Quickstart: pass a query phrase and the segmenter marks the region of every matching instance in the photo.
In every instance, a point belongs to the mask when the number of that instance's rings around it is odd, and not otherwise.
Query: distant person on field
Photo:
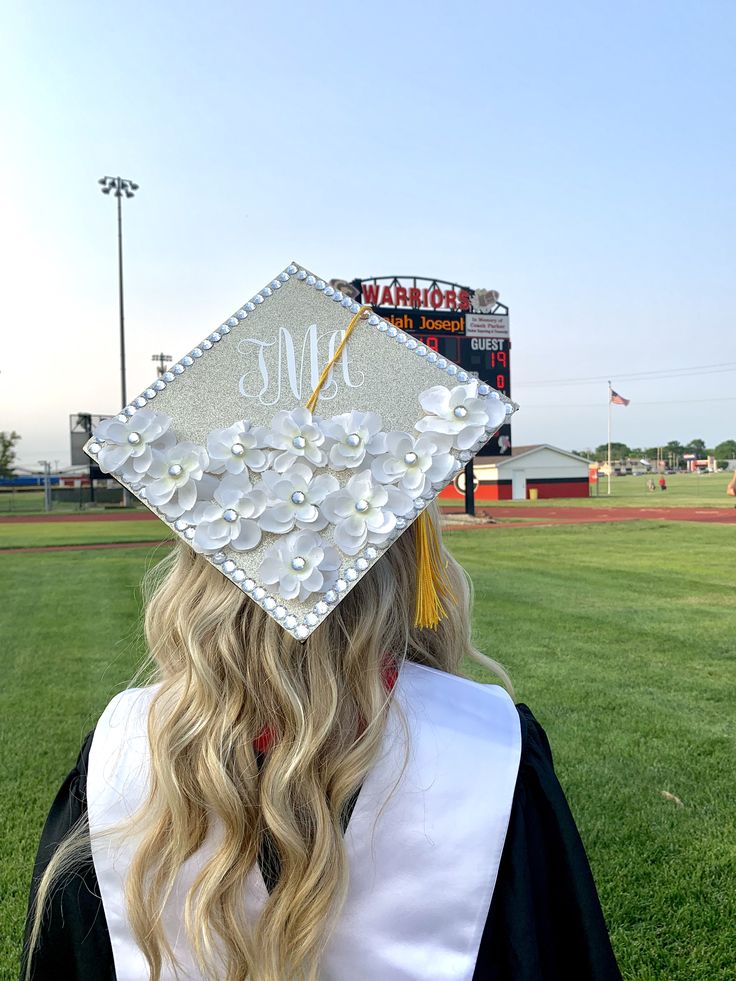
[[[647,491],[652,492],[656,491],[656,486],[654,480],[650,477],[647,481]]]
[[[661,491],[666,491],[667,489],[666,479],[664,475],[661,475],[658,482]]]
[[[726,491],[727,495],[731,497],[736,497],[736,471],[733,475],[727,486]],[[733,505],[736,507],[736,504]]]

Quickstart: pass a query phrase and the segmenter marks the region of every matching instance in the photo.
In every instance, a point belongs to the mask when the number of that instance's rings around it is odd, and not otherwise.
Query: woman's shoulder
[[[397,686],[400,701],[408,712],[416,732],[425,731],[432,740],[440,732],[445,743],[475,753],[484,743],[489,750],[493,748],[498,762],[507,764],[512,769],[517,768],[521,741],[520,718],[512,699],[505,689],[495,684],[484,685],[468,679],[409,661],[401,669]]]

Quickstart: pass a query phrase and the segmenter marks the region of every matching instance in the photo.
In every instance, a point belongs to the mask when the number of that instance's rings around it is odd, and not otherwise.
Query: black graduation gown
[[[497,879],[472,981],[620,981],[621,976],[615,960],[584,848],[555,772],[547,736],[527,706],[518,705],[523,746],[508,830]],[[115,981],[113,956],[92,862],[57,889],[44,922],[41,944],[33,958],[32,981]],[[86,787],[88,756],[93,733],[88,734],[75,767],[64,782],[53,803],[42,834],[31,887],[31,902],[39,879],[57,845],[86,808]],[[262,868],[273,868],[273,856],[263,856]]]

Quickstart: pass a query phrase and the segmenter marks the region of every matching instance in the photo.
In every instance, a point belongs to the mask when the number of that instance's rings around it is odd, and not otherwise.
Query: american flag
[[[610,401],[612,404],[628,406],[630,404],[630,400],[625,398],[616,392],[612,388],[610,391]]]

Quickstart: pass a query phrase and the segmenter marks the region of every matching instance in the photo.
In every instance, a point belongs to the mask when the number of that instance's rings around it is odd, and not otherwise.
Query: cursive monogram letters
[[[262,405],[271,406],[280,402],[286,381],[295,399],[301,402],[308,399],[316,385],[324,366],[330,361],[345,332],[340,329],[319,334],[315,323],[305,330],[297,369],[297,353],[292,333],[288,328],[280,327],[277,341],[267,341],[251,337],[241,339],[237,346],[238,353],[246,356],[246,368],[239,380],[239,392],[245,398],[258,400]],[[358,388],[364,384],[364,374],[358,371],[355,380],[351,377],[347,346],[323,386],[320,396],[320,401],[328,401],[336,396],[339,387],[335,375],[337,370],[341,371],[343,384],[350,388]]]

